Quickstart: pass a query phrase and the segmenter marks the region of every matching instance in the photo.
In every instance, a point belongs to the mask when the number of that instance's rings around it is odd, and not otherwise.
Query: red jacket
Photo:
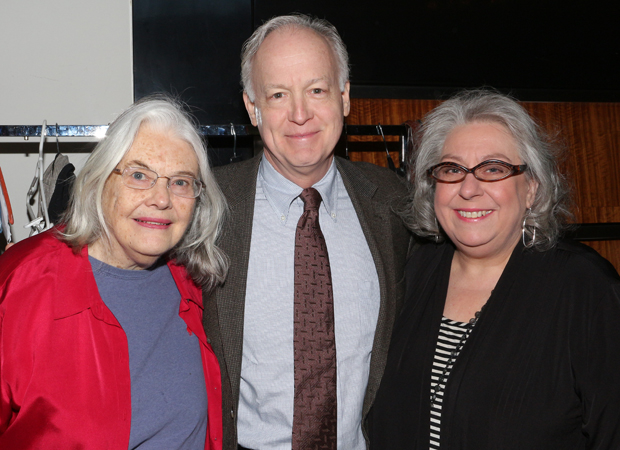
[[[116,319],[100,298],[88,258],[87,248],[76,254],[50,231],[20,242],[0,257],[0,449],[67,449],[74,448],[127,450],[129,441],[131,418],[131,394],[128,347],[125,333]],[[178,314],[187,324],[188,332],[196,335],[200,342],[208,399],[208,425],[205,449],[218,450],[222,448],[221,382],[219,365],[206,337],[202,324],[202,292],[189,278],[182,267],[169,263],[170,270],[182,297]]]

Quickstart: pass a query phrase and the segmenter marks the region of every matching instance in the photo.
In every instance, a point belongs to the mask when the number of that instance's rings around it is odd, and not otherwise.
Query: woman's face
[[[110,232],[111,246],[103,245],[103,238],[93,244],[89,252],[92,256],[116,267],[127,269],[144,269],[154,264],[159,257],[174,247],[180,240],[190,223],[195,205],[196,199],[180,197],[171,193],[167,186],[168,178],[159,178],[153,187],[147,190],[134,189],[124,185],[120,174],[112,173],[105,184],[102,200],[104,216]],[[197,158],[190,144],[166,131],[162,131],[147,125],[140,128],[131,148],[117,166],[121,171],[128,167],[139,167],[151,169],[160,176],[187,175],[200,180]]]
[[[519,175],[495,182],[484,182],[477,179],[470,173],[461,183],[449,184],[437,182],[436,187],[434,205],[437,218],[444,231],[460,252],[468,256],[479,258],[496,257],[507,258],[520,238],[523,217],[527,208],[531,207],[536,194],[537,182],[527,180],[526,175]],[[493,123],[477,122],[455,128],[448,136],[445,142],[441,157],[441,162],[455,162],[469,168],[489,159],[501,160],[514,165],[522,164],[515,140],[504,126]]]

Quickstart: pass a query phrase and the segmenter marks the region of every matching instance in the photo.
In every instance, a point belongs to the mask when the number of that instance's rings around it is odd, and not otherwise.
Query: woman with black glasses
[[[512,99],[494,92],[474,91],[460,94],[437,107],[424,120],[410,168],[414,194],[406,219],[414,232],[431,240],[412,255],[406,269],[407,289],[404,307],[395,325],[385,373],[369,420],[372,449],[439,449],[483,450],[620,449],[620,278],[611,265],[588,247],[559,239],[569,216],[568,195],[563,176],[558,171],[555,151],[526,111]]]

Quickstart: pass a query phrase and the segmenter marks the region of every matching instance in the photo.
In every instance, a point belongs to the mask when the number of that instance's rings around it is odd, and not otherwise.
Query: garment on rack
[[[8,194],[2,173],[0,168],[0,232],[3,232],[7,243],[11,243],[11,233],[10,224],[13,224],[13,219],[12,212],[9,199]]]
[[[67,156],[61,153],[57,153],[53,161],[49,165],[45,171],[43,175],[43,185],[45,190],[46,202],[46,206],[49,207],[51,198],[56,187],[56,182],[60,173],[67,164],[70,164]]]
[[[12,238],[11,233],[9,222],[9,217],[7,205],[5,201],[4,192],[0,197],[0,232],[4,233],[5,238],[7,243],[10,243]]]
[[[55,159],[46,170],[43,177],[44,188],[46,192],[46,199],[49,217],[51,223],[56,224],[60,223],[60,218],[68,206],[72,187],[75,180],[75,168],[73,164],[69,163],[68,157],[59,153]]]

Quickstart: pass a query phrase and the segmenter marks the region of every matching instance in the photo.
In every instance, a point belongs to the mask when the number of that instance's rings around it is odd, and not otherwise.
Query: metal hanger
[[[43,186],[43,151],[47,128],[47,123],[45,119],[42,125],[38,159],[34,178],[28,191],[27,196],[27,208],[28,216],[33,220],[23,227],[31,229],[30,236],[34,235],[49,229],[54,225],[50,223],[44,187]],[[38,191],[38,213],[36,216],[31,206],[34,201],[34,198]]]
[[[388,149],[386,140],[383,131],[382,127],[380,123],[376,126],[377,131],[378,132],[376,133],[381,135],[384,143],[387,159],[388,166],[392,171],[397,173],[397,169],[396,168],[393,160],[390,154]]]
[[[230,123],[230,127],[231,133],[232,134],[234,138],[233,155],[230,160],[231,163],[240,161],[242,159],[237,155],[236,151],[237,145],[237,136],[235,128],[233,123]]]

